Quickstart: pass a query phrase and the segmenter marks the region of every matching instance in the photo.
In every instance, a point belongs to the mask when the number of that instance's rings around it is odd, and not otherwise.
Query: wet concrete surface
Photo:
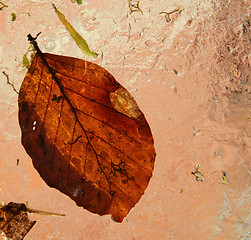
[[[168,1],[139,1],[143,14],[136,12],[129,14],[128,1],[84,1],[81,6],[65,0],[54,2],[87,41],[91,48],[104,56],[94,60],[82,53],[58,19],[50,2],[44,1],[6,1],[7,7],[0,12],[0,67],[1,71],[0,104],[0,201],[28,202],[31,208],[56,212],[65,213],[67,217],[43,216],[30,213],[30,219],[38,221],[25,239],[172,239],[182,240],[217,239],[249,239],[251,219],[250,212],[250,165],[251,129],[250,100],[251,96],[250,69],[251,62],[250,47],[250,8],[247,1]],[[27,70],[22,65],[22,59],[29,46],[26,35],[30,33],[34,35],[42,30],[42,34],[38,40],[42,51],[51,53],[76,57],[95,62],[108,70],[133,95],[147,119],[153,133],[157,155],[153,176],[145,193],[121,224],[113,222],[109,216],[100,217],[76,206],[72,200],[58,191],[47,186],[33,167],[32,162],[21,145],[21,133],[18,122],[17,95],[6,81],[3,70],[9,75],[9,79],[18,90]],[[162,11],[170,12],[176,9],[183,11],[170,14],[172,22],[167,22]],[[198,163],[201,181],[197,181],[193,173]],[[11,12],[18,14],[15,22],[11,21]],[[227,176],[223,180],[223,170]]]

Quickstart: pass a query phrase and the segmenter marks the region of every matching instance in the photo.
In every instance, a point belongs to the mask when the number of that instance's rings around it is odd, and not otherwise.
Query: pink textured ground
[[[112,73],[116,79],[132,93],[146,117],[153,133],[157,155],[154,173],[148,188],[140,201],[121,224],[113,222],[109,216],[101,217],[76,206],[74,202],[56,190],[48,187],[33,167],[32,162],[21,145],[17,113],[17,95],[6,82],[5,75],[0,75],[0,200],[20,202],[28,200],[30,208],[65,213],[66,217],[45,216],[30,214],[30,218],[38,221],[25,239],[137,239],[175,239],[179,240],[224,239],[233,240],[250,238],[250,195],[251,191],[250,164],[251,131],[250,126],[250,97],[251,93],[250,68],[251,63],[250,46],[251,32],[247,1],[184,1],[139,1],[144,15],[139,12],[134,12],[130,15],[127,1],[98,0],[94,1],[83,1],[82,5],[73,4],[70,0],[63,0],[54,2],[97,53],[103,53],[103,59],[99,58],[94,61]],[[43,31],[38,40],[42,51],[71,56],[93,61],[92,57],[86,57],[71,38],[57,17],[49,1],[18,1],[11,0],[4,2],[9,6],[0,12],[0,74],[5,71],[18,89],[27,70],[22,67],[22,58],[29,46],[26,35]],[[204,182],[197,182],[191,172],[195,170],[196,164],[200,164],[200,170],[204,176]],[[171,14],[172,21],[167,23],[160,11],[171,11],[178,8],[182,9],[181,13]],[[222,182],[222,171],[226,172],[229,185],[218,184]],[[15,22],[11,21],[11,12],[18,14]],[[15,166],[18,158],[20,164]]]

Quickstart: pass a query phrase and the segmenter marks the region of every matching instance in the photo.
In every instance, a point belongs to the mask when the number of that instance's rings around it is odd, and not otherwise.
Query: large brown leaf
[[[38,50],[22,84],[19,95],[19,121],[22,132],[22,144],[31,158],[35,167],[48,186],[56,188],[67,195],[75,201],[77,205],[100,215],[111,214],[115,221],[121,222],[131,209],[139,200],[143,194],[151,178],[155,159],[155,153],[152,134],[146,119],[130,93],[117,82],[111,74],[101,67],[93,63],[74,58],[50,54],[43,54]]]

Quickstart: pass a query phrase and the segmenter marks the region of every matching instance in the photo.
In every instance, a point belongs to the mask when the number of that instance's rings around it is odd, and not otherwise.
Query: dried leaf
[[[34,225],[37,221],[31,221],[28,217],[27,212],[31,213],[35,213],[45,215],[66,216],[63,214],[57,213],[39,210],[28,208],[28,201],[27,204],[10,202],[6,206],[4,203],[0,209],[0,231],[5,238],[15,240],[20,240],[24,238]]]
[[[4,206],[0,208],[0,224],[1,232],[7,239],[18,240],[22,240],[31,229],[37,221],[32,221],[28,218],[26,205],[22,203],[16,203],[10,202],[9,204]]]
[[[70,34],[77,44],[82,51],[86,54],[90,56],[92,56],[96,58],[99,55],[93,51],[90,50],[88,45],[84,38],[78,33],[72,25],[68,22],[63,14],[56,8],[55,4],[52,3],[52,5],[54,9],[57,14],[59,19],[64,25],[66,29]],[[78,4],[81,4],[79,2],[78,0]]]
[[[47,184],[66,194],[75,201],[77,205],[100,215],[111,214],[115,222],[121,222],[131,209],[139,200],[144,193],[152,174],[155,158],[155,151],[151,131],[145,118],[131,94],[115,80],[111,74],[101,67],[93,63],[70,57],[41,53],[37,46],[37,52],[22,84],[19,96],[19,121],[22,132],[22,143],[27,152],[32,159],[34,166]]]

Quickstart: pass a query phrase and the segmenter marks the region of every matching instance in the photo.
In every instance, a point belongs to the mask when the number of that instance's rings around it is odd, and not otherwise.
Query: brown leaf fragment
[[[101,215],[110,214],[116,222],[121,222],[131,209],[141,198],[151,178],[156,154],[152,134],[144,115],[131,95],[124,87],[120,85],[110,73],[96,64],[79,59],[51,54],[41,52],[31,35],[30,40],[36,48],[37,52],[23,81],[19,95],[19,122],[22,133],[22,144],[31,158],[34,166],[47,184],[61,191],[75,201],[77,205],[83,207],[91,212]]]
[[[34,225],[37,222],[29,220],[27,213],[27,208],[25,204],[21,203],[15,203],[11,202],[6,205],[0,208],[0,227],[2,235],[8,239],[17,240],[22,240],[31,229]]]

